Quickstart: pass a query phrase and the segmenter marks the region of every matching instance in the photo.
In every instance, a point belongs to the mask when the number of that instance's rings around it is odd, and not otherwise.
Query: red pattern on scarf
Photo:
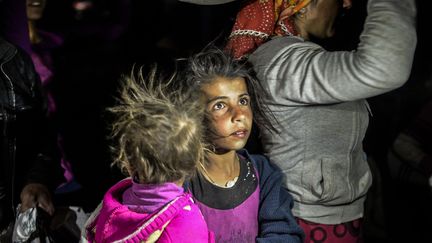
[[[302,0],[286,2],[285,0],[281,6],[276,6],[275,0],[253,0],[247,2],[237,15],[236,20],[227,44],[226,49],[237,59],[243,58],[252,52],[262,44],[268,40],[272,35],[296,35],[298,34],[292,17],[294,13],[290,14],[284,19],[281,21],[288,31],[283,30],[278,23],[278,19],[282,11],[286,10],[289,7],[293,7],[290,2],[302,2]]]

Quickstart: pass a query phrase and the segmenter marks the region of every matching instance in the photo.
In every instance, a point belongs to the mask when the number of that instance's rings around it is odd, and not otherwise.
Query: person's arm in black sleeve
[[[53,126],[47,116],[47,104],[46,97],[43,91],[39,77],[35,70],[30,57],[20,50],[19,55],[22,60],[22,65],[24,69],[25,78],[31,86],[32,92],[32,97],[34,105],[33,127],[37,131],[33,142],[37,150],[37,154],[33,160],[29,162],[30,166],[27,177],[26,184],[21,192],[22,211],[30,207],[39,206],[51,214],[54,210],[51,198],[51,194],[62,181],[62,172],[59,153],[57,145],[57,135]]]

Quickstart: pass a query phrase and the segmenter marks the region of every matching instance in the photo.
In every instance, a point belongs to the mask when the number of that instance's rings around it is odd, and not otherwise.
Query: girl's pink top
[[[213,234],[209,231],[202,215],[198,208],[191,199],[191,195],[183,192],[183,188],[179,187],[172,183],[166,183],[158,185],[146,185],[134,183],[131,179],[126,179],[121,181],[108,190],[104,197],[101,208],[92,222],[90,222],[86,228],[86,239],[90,242],[137,242],[146,241],[151,234],[158,230],[162,232],[157,242],[214,242]]]

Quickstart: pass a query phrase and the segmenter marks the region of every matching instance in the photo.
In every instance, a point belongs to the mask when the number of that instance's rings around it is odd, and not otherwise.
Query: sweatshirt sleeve
[[[414,0],[370,0],[367,7],[368,15],[365,22],[363,31],[360,37],[360,42],[356,51],[327,51],[321,47],[311,42],[304,42],[292,37],[277,38],[265,44],[252,54],[250,60],[254,65],[260,80],[264,80],[268,90],[276,103],[288,105],[293,103],[300,104],[324,104],[356,100],[378,95],[399,87],[406,82],[410,74],[416,43],[415,19],[416,11]]]
[[[304,238],[304,234],[302,230],[296,222],[291,210],[293,203],[293,199],[287,190],[282,187],[282,173],[271,165],[267,159],[263,156],[254,155],[252,158],[259,174],[260,188],[260,202],[258,219],[259,223],[259,233],[256,242],[282,242],[287,243],[302,242]]]

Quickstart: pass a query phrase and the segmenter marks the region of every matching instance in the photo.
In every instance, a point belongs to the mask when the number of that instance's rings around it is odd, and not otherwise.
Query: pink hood
[[[146,213],[139,213],[132,211],[120,201],[124,192],[133,185],[132,179],[126,179],[121,181],[108,190],[104,197],[101,210],[94,221],[90,223],[86,229],[86,237],[89,242],[113,242],[117,241],[126,242],[137,242],[146,240],[150,234],[157,230],[162,228],[168,221],[175,217],[186,204],[191,202],[190,198],[190,194],[182,194],[170,202],[162,209],[150,214]]]

